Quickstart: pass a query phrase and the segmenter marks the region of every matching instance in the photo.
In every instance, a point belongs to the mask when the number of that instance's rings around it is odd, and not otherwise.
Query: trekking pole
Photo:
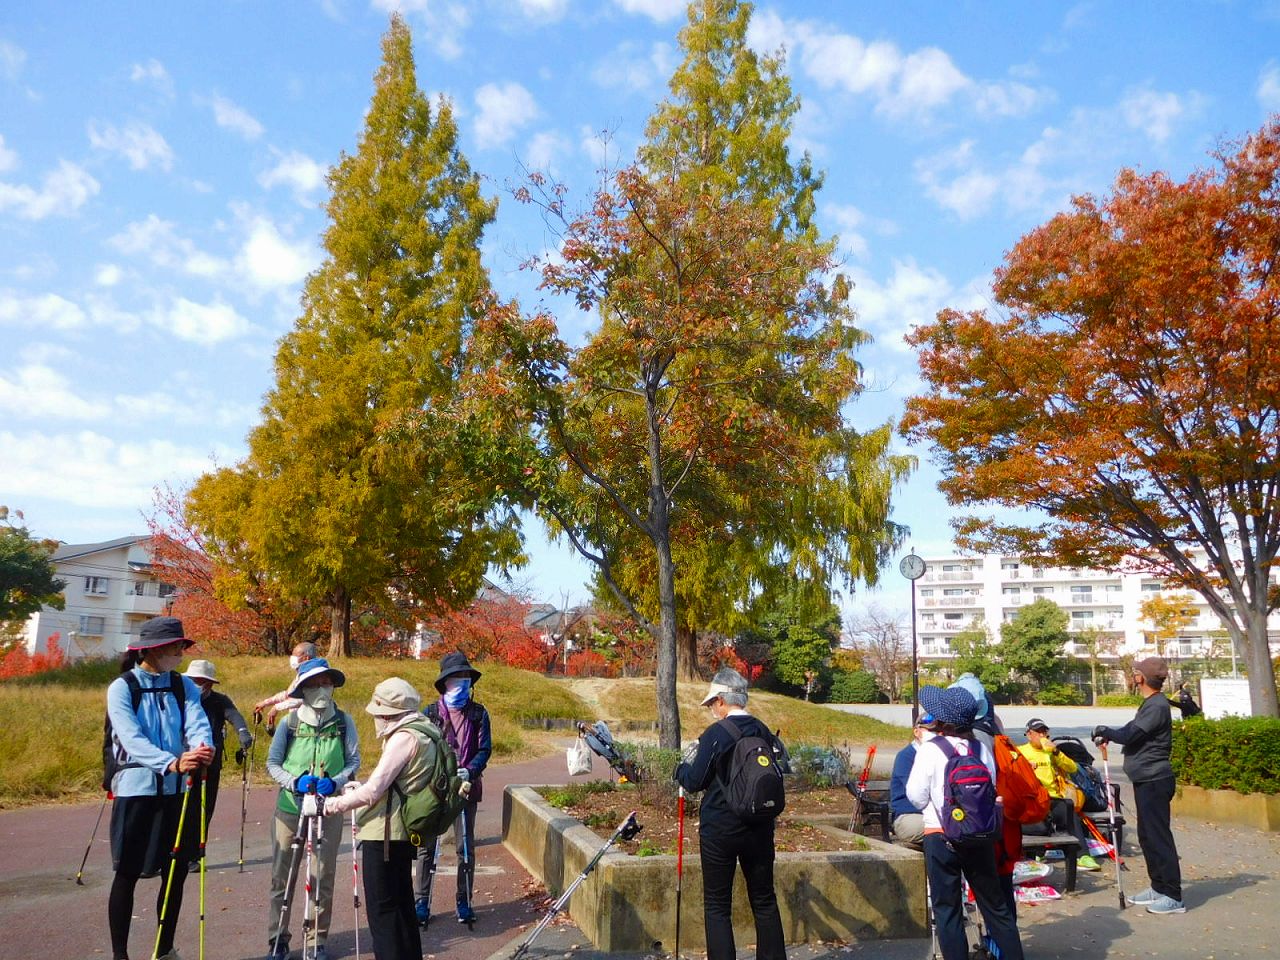
[[[279,939],[286,929],[290,916],[297,870],[302,858],[303,833],[307,828],[308,818],[300,816],[293,837],[290,843],[290,863],[286,878],[283,901],[276,935],[271,943],[272,949],[276,950],[279,945]]]
[[[318,932],[315,928],[318,917],[318,884],[313,877],[312,869],[313,863],[313,849],[320,827],[318,818],[307,817],[307,828],[305,864],[306,874],[304,892],[303,943],[301,956],[305,960],[308,956],[308,944]],[[312,952],[310,956],[314,958],[316,944],[312,942]]]
[[[466,818],[466,805],[455,822],[455,827],[459,860],[459,869],[462,873],[464,900],[464,905],[466,909],[466,923],[469,930],[474,930],[474,912],[472,908],[472,892],[471,888],[474,876],[474,864],[472,858],[472,852],[469,848]]]
[[[204,960],[204,956],[206,921],[206,886],[207,864],[206,854],[207,836],[207,818],[206,809],[208,767],[201,767],[200,796],[200,844],[199,848],[200,866],[199,941],[199,960]]]
[[[194,778],[192,774],[188,774],[186,778],[186,787],[181,805],[176,837],[171,852],[170,865],[158,922],[155,945],[153,951],[153,956],[160,956],[159,949],[175,874],[178,857],[184,830],[188,802],[194,785]]]
[[[255,715],[255,728],[253,741],[242,765],[242,803],[240,823],[240,830],[238,864],[238,873],[244,873],[244,845],[247,816],[247,803],[254,753],[256,749],[260,726],[257,713]]]
[[[75,881],[76,885],[84,885],[82,878],[85,865],[101,822],[107,801],[112,797],[109,791],[105,794],[100,806],[93,830],[83,858],[76,876]]]
[[[1109,826],[1116,870],[1116,882],[1120,908],[1123,912],[1127,905],[1123,890],[1122,877],[1122,869],[1117,829],[1115,821],[1115,799],[1113,794],[1109,769],[1108,745],[1106,740],[1095,740],[1100,749],[1102,758],[1107,801]]]
[[[676,902],[675,935],[673,955],[675,960],[679,960],[680,932],[682,897],[682,883],[686,795],[682,784],[678,789],[678,825],[676,875]]]
[[[528,950],[535,939],[551,922],[568,901],[572,895],[594,869],[605,854],[616,842],[633,840],[642,828],[636,821],[636,811],[632,811],[587,864],[583,870],[553,904],[525,941],[513,953],[510,960],[519,960]]]
[[[360,958],[359,934],[360,924],[359,872],[356,851],[357,838],[356,812],[353,808],[350,819],[351,825],[352,849],[353,889],[355,944],[355,954],[356,960]]]

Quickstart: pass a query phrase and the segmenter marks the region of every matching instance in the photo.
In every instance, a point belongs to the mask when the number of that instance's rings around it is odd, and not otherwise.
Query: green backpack
[[[436,726],[425,718],[407,723],[402,729],[410,729],[426,736],[435,746],[435,762],[429,771],[425,784],[416,792],[406,792],[396,783],[391,790],[400,795],[402,800],[399,812],[411,842],[420,847],[447,831],[463,810],[467,799],[459,793],[463,781],[458,775],[458,767],[455,753]],[[388,816],[387,825],[388,839],[390,822]]]

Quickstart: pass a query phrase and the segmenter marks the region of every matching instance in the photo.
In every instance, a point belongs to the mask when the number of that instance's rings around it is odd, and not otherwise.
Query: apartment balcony
[[[928,571],[921,579],[926,582],[975,582],[981,579],[981,569],[966,571]]]
[[[919,602],[921,606],[932,607],[968,607],[975,606],[980,598],[975,595],[967,595],[969,596],[935,597],[925,598]]]
[[[164,615],[173,598],[169,597],[162,598],[158,596],[127,594],[121,602],[121,609],[122,613],[144,614],[150,616]]]

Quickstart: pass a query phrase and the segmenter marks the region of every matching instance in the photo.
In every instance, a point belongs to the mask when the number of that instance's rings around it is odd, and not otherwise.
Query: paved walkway
[[[1277,956],[1280,925],[1280,835],[1180,819],[1174,827],[1183,861],[1188,914],[1156,918],[1135,907],[1119,912],[1112,873],[1081,874],[1080,892],[1057,903],[1022,908],[1020,919],[1027,956],[1039,960],[1098,960],[1115,957],[1158,957],[1164,960],[1215,960]],[[81,804],[0,812],[0,960],[42,958],[80,960],[110,956],[106,925],[106,900],[111,878],[105,819],[89,857],[82,887],[73,882],[100,805]],[[473,933],[440,912],[424,937],[425,954],[467,960],[508,957],[541,914],[526,897],[530,879],[500,844],[502,787],[510,783],[564,782],[563,753],[489,769],[478,825],[477,923]],[[274,796],[265,786],[252,791],[244,873],[237,872],[239,795],[230,781],[224,790],[211,832],[207,900],[206,956],[212,960],[246,960],[264,955],[269,846],[267,829]],[[930,950],[926,940],[791,947],[789,960],[877,957],[886,960],[926,960]],[[604,960],[571,924],[557,923],[538,939],[528,960]],[[349,843],[344,845],[339,863],[334,926],[329,943],[334,958],[354,955]],[[149,956],[154,929],[153,894],[158,881],[140,883],[133,942],[135,960]],[[198,877],[191,877],[177,943],[186,960],[196,960]],[[1131,892],[1148,885],[1132,829],[1126,831],[1130,870],[1124,878]],[[452,853],[446,849],[437,883],[437,904],[451,905]],[[367,929],[361,936],[362,956],[371,957]],[[597,759],[595,775],[605,776],[604,764]]]

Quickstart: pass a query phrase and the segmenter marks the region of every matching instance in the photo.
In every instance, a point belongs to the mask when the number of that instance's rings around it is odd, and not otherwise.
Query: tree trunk
[[[1244,653],[1247,667],[1252,710],[1253,716],[1280,717],[1280,702],[1277,697],[1275,672],[1269,648],[1266,613],[1250,610],[1243,613],[1246,628]]]
[[[677,655],[677,662],[676,671],[678,680],[687,681],[697,681],[701,679],[697,650],[698,636],[695,630],[683,627],[677,627],[676,635]]]
[[[331,611],[330,640],[327,656],[330,661],[344,658],[351,654],[350,634],[351,596],[345,587],[339,587],[333,593],[330,600]]]
[[[676,681],[677,665],[677,614],[674,565],[671,552],[669,507],[662,468],[661,426],[656,397],[656,383],[651,383],[646,396],[647,418],[647,447],[650,477],[649,502],[649,535],[655,547],[658,568],[659,630],[657,641],[656,688],[659,742],[660,748],[678,750],[681,743]]]

